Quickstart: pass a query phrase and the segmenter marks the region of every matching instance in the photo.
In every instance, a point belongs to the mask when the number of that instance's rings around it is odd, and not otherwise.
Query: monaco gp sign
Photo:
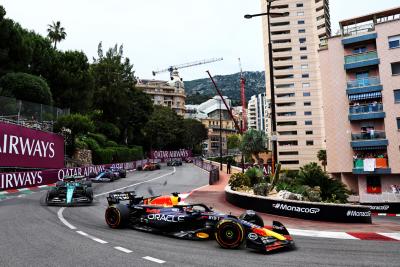
[[[192,152],[191,150],[181,149],[179,150],[171,151],[167,151],[155,150],[151,151],[150,156],[151,159],[158,159],[165,160],[163,159],[182,158],[188,158],[192,156]]]
[[[55,134],[32,129],[21,126],[0,122],[0,167],[19,167],[42,168],[64,168],[64,140],[62,136]]]

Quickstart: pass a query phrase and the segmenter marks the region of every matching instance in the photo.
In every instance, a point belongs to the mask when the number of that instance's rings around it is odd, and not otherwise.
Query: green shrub
[[[83,137],[83,140],[87,145],[90,150],[95,151],[101,148],[97,141],[94,139],[89,137],[85,137],[84,139]]]
[[[228,184],[231,186],[232,190],[236,190],[241,187],[244,186],[251,187],[251,183],[250,179],[246,174],[240,173],[236,173],[231,175]]]
[[[93,154],[93,163],[98,165],[99,164],[105,164],[112,163],[113,161],[113,156],[114,152],[113,150],[109,148],[103,149],[100,148],[100,149],[95,150]]]
[[[88,145],[82,140],[78,138],[75,141],[75,148],[78,149],[88,149]]]
[[[52,95],[49,87],[46,81],[41,77],[25,73],[9,73],[0,78],[0,91],[1,95],[5,96],[14,97],[18,99],[27,101],[49,105],[52,104]]]
[[[96,127],[96,132],[100,133],[104,135],[109,139],[114,140],[118,140],[118,139],[120,136],[120,130],[115,124],[107,122],[96,121],[95,123]]]
[[[108,140],[107,142],[106,140],[105,146],[108,147],[116,147],[119,145],[114,141]]]
[[[269,193],[267,192],[270,185],[267,183],[260,183],[253,186],[253,188],[254,194],[257,195],[265,196]]]
[[[104,147],[106,145],[107,137],[105,135],[98,133],[88,133],[88,137],[90,137],[97,141],[98,144],[102,147]]]
[[[248,176],[250,180],[251,186],[253,186],[262,182],[263,178],[263,173],[261,169],[256,167],[251,167],[253,168],[249,168],[246,172],[247,177]]]

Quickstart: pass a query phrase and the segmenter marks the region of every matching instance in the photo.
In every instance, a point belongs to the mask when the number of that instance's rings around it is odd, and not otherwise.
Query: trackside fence
[[[196,158],[192,160],[194,164],[195,165],[209,172],[209,184],[212,185],[219,181],[219,168],[208,161],[206,161],[201,158]]]

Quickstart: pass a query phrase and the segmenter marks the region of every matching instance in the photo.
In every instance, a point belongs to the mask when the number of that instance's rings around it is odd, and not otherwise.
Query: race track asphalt
[[[108,227],[104,220],[104,212],[107,205],[105,195],[97,196],[93,206],[64,208],[60,212],[60,207],[49,207],[43,204],[43,199],[46,192],[44,191],[0,202],[0,266],[156,266],[160,265],[171,266],[400,266],[400,242],[369,241],[295,237],[296,250],[283,251],[265,255],[243,248],[236,250],[221,249],[215,241],[188,241],[127,229],[115,230]],[[113,183],[94,184],[95,195],[131,185],[138,184],[123,190],[135,190],[138,195],[163,194],[174,192],[184,193],[208,183],[208,173],[190,164],[184,164],[184,166],[174,168],[163,166],[161,170],[149,172],[133,172],[125,179],[121,179]],[[60,213],[70,227],[60,220]]]

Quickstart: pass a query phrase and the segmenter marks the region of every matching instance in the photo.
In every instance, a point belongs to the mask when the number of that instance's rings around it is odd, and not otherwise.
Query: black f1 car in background
[[[89,176],[92,182],[112,182],[120,178],[126,178],[127,174],[126,170],[121,168],[111,167],[112,168],[107,168],[97,174],[95,173],[90,173]]]
[[[150,163],[147,163],[142,166],[138,166],[137,169],[139,171],[152,171],[161,169],[161,165],[158,163],[148,162]]]
[[[48,205],[61,204],[69,205],[76,204],[88,204],[92,203],[93,199],[93,194],[92,185],[91,181],[87,181],[84,176],[65,176],[62,181],[58,181],[55,186],[50,189],[47,193],[46,198],[46,202]]]
[[[167,166],[182,166],[182,162],[179,158],[179,160],[177,159],[173,159],[167,162]]]
[[[107,198],[109,206],[105,212],[106,223],[112,228],[121,228],[127,226],[137,230],[159,233],[185,239],[198,240],[215,238],[218,243],[221,247],[233,249],[238,248],[245,242],[246,247],[266,252],[287,247],[293,247],[294,241],[286,229],[281,223],[274,221],[272,227],[265,227],[262,218],[253,211],[247,211],[239,217],[215,212],[210,208],[203,204],[180,204],[180,199],[178,193],[173,193],[172,196],[162,196],[145,198],[136,196],[134,192],[125,192],[121,193],[111,193]]]

